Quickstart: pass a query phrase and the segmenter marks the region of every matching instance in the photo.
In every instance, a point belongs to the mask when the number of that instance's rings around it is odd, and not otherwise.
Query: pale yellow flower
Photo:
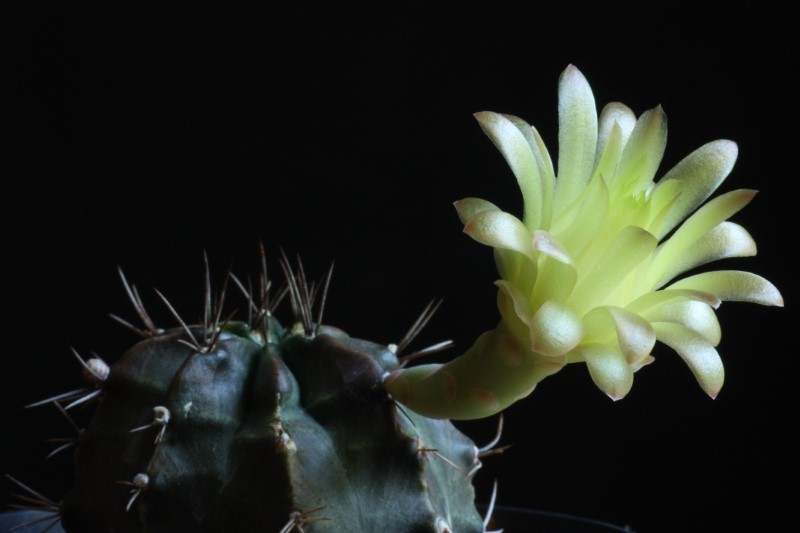
[[[715,398],[724,382],[723,363],[717,351],[722,332],[714,310],[725,300],[783,306],[781,294],[771,283],[756,274],[733,270],[694,272],[695,268],[720,259],[756,255],[756,243],[743,227],[727,220],[752,200],[755,190],[733,190],[706,201],[730,173],[738,153],[735,142],[720,139],[700,147],[654,182],[667,142],[666,116],[660,106],[638,116],[621,103],[610,103],[597,115],[593,94],[584,76],[572,65],[561,76],[559,87],[559,144],[557,173],[538,131],[517,117],[489,112],[477,113],[478,122],[503,155],[517,179],[524,199],[524,216],[520,219],[485,200],[470,197],[455,203],[466,233],[477,241],[493,247],[501,279],[497,281],[501,323],[481,337],[468,352],[447,365],[429,365],[396,371],[386,381],[387,389],[403,404],[430,417],[473,418],[491,415],[530,393],[539,381],[569,363],[584,362],[597,386],[615,401],[630,392],[634,372],[653,361],[651,352],[657,340],[669,346],[684,360],[705,392]]]

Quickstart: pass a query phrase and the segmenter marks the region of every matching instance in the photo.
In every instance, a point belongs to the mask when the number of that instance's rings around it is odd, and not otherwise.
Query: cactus
[[[321,322],[330,273],[320,291],[310,287],[300,266],[295,272],[283,261],[295,322],[285,330],[273,315],[263,251],[260,290],[254,295],[235,277],[230,277],[249,299],[247,320],[222,319],[225,288],[214,302],[207,273],[205,310],[201,324],[189,326],[159,292],[181,327],[163,332],[152,323],[135,288],[122,279],[145,329],[117,319],[144,338],[111,367],[96,357],[87,361],[75,352],[92,387],[46,399],[64,414],[76,404],[100,403],[93,421],[77,438],[75,486],[58,505],[18,481],[26,501],[41,504],[70,531],[222,531],[483,532],[490,522],[479,515],[471,482],[485,454],[503,450],[477,447],[447,420],[488,417],[529,395],[540,382],[570,364],[585,363],[592,381],[611,399],[620,400],[632,389],[634,373],[656,361],[651,352],[658,341],[674,350],[712,399],[724,383],[724,369],[717,349],[722,333],[714,310],[724,301],[741,301],[782,307],[784,298],[772,283],[751,272],[724,270],[691,273],[713,261],[756,254],[755,242],[743,227],[727,220],[752,200],[755,190],[730,191],[706,202],[728,175],[738,155],[734,142],[713,141],[694,151],[656,182],[655,176],[666,146],[666,117],[660,106],[638,116],[620,102],[607,105],[598,116],[589,83],[574,66],[567,67],[559,84],[559,154],[556,168],[537,130],[518,117],[483,111],[475,116],[510,166],[520,186],[525,208],[521,219],[480,198],[467,198],[455,203],[466,234],[493,249],[498,268],[499,325],[482,335],[464,354],[447,363],[405,367],[415,354],[398,357],[436,308],[430,306],[396,347],[356,339]],[[434,345],[420,353],[432,353],[445,345]]]
[[[92,387],[32,404],[55,403],[64,414],[79,404],[98,401],[93,418],[76,441],[76,482],[54,511],[67,532],[222,531],[484,532],[484,523],[475,506],[475,494],[471,481],[480,466],[481,451],[448,421],[425,418],[396,404],[382,386],[386,374],[403,366],[398,354],[419,331],[419,322],[399,345],[383,345],[351,337],[341,330],[321,323],[324,289],[317,317],[312,319],[314,296],[301,270],[293,274],[283,259],[295,321],[291,328],[284,328],[272,313],[265,266],[259,295],[248,294],[248,321],[222,320],[225,289],[213,305],[207,265],[206,307],[201,325],[187,325],[163,295],[159,294],[181,326],[163,331],[153,324],[135,288],[119,273],[144,326],[143,330],[115,317],[143,338],[110,366],[97,357],[87,360],[75,352]],[[420,319],[425,322],[432,312],[430,306]]]

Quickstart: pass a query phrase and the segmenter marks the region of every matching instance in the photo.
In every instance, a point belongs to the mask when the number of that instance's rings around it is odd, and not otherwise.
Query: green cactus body
[[[192,328],[193,342],[184,328],[153,335],[135,345],[110,368],[97,411],[78,441],[76,483],[60,504],[62,523],[68,532],[279,531],[426,532],[483,532],[483,522],[475,507],[471,478],[480,465],[477,447],[448,421],[429,419],[397,407],[382,385],[385,374],[399,367],[397,356],[386,346],[353,338],[335,328],[320,326],[311,335],[301,327],[287,331],[271,316],[266,340],[242,322],[228,323],[207,351],[192,347],[203,335],[201,328]]]

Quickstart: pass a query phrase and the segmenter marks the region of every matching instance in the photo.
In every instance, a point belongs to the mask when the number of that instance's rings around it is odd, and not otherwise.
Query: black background
[[[516,114],[535,124],[556,155],[558,74],[571,62],[587,76],[599,106],[619,99],[638,113],[661,103],[669,116],[670,138],[661,173],[699,145],[718,138],[735,139],[741,150],[736,167],[720,191],[754,187],[762,192],[734,220],[748,227],[759,245],[759,255],[720,266],[755,271],[776,283],[787,301],[785,310],[729,302],[720,308],[727,382],[717,400],[707,399],[677,355],[658,345],[655,364],[638,373],[630,396],[614,404],[595,388],[583,366],[568,367],[507,412],[504,442],[515,444],[505,455],[487,459],[477,481],[479,500],[487,500],[492,480],[499,479],[499,503],[576,514],[631,526],[636,531],[724,531],[732,525],[771,532],[791,516],[797,461],[794,326],[796,281],[789,275],[797,228],[793,189],[797,175],[796,49],[787,16],[740,1],[705,16],[689,8],[648,12],[583,12],[575,6],[488,7],[439,15],[424,11],[315,8],[252,10],[153,7],[143,2],[88,9],[48,9],[3,15],[0,116],[4,248],[3,301],[5,316],[0,378],[2,469],[56,498],[69,484],[69,456],[41,461],[51,447],[43,438],[70,435],[71,429],[53,410],[22,411],[24,404],[82,384],[68,346],[112,360],[135,339],[107,318],[108,311],[134,318],[117,277],[118,264],[139,287],[158,322],[173,323],[149,288],[158,286],[188,318],[197,316],[201,300],[203,250],[207,251],[217,280],[229,265],[244,276],[255,271],[258,242],[264,242],[277,278],[279,249],[301,256],[308,276],[318,278],[336,261],[326,320],[356,335],[387,343],[398,340],[431,298],[444,297],[444,304],[417,347],[450,338],[464,348],[497,320],[492,282],[496,277],[490,251],[463,235],[451,202],[470,195],[485,198],[515,213],[522,205],[512,176],[471,115],[483,109]],[[480,442],[490,439],[495,420],[459,424]],[[0,489],[0,503],[7,503],[8,482]]]

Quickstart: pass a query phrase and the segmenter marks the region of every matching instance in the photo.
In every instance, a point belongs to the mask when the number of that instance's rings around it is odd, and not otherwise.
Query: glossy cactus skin
[[[475,507],[471,477],[480,465],[476,446],[447,421],[429,419],[397,407],[382,386],[383,376],[399,366],[397,356],[385,346],[353,338],[338,329],[320,325],[311,335],[300,326],[287,331],[271,316],[266,340],[242,322],[229,322],[205,354],[191,346],[203,336],[201,328],[190,328],[197,339],[187,343],[188,332],[182,328],[160,333],[137,343],[112,366],[92,422],[84,429],[78,442],[75,485],[62,501],[60,512],[64,528],[69,532],[278,531],[427,532],[483,532],[483,522]],[[155,407],[165,408],[170,415],[166,424],[152,423]]]

